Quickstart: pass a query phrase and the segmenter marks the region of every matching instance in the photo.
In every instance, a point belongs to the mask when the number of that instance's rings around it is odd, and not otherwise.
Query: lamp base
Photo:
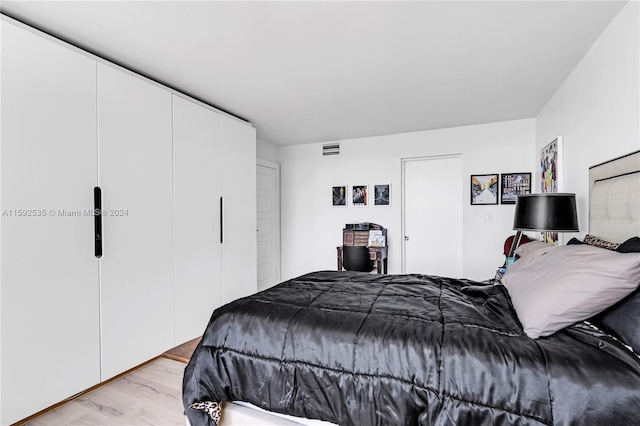
[[[507,255],[507,269],[508,267],[508,259],[512,258],[514,262],[515,260],[515,251],[519,245],[522,238],[522,233],[519,229],[516,233],[515,238],[514,238],[510,249]]]

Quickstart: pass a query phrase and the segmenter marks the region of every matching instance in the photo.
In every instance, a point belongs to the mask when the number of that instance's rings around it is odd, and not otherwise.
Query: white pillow
[[[521,257],[516,261],[521,262],[527,263],[536,259],[548,253],[548,252],[556,247],[555,245],[544,242],[538,240],[534,240],[527,243],[521,245],[515,250],[515,254]]]
[[[555,248],[545,255],[527,262],[518,261],[511,265],[501,280],[508,291],[519,319],[527,335],[532,339],[553,334],[564,327],[593,316],[622,299],[636,289],[640,283],[640,253],[620,253],[587,245],[570,245]]]

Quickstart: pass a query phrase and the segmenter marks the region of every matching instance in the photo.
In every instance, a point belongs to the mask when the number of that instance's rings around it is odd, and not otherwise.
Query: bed
[[[183,399],[188,420],[192,425],[225,425],[238,406],[232,405],[219,417],[223,402],[241,402],[302,423],[307,418],[343,425],[443,425],[447,424],[538,425],[598,424],[637,425],[640,421],[640,294],[640,253],[634,252],[640,233],[640,152],[590,169],[592,178],[589,238],[558,248],[535,241],[519,247],[521,257],[504,276],[501,285],[426,275],[375,275],[353,272],[321,271],[307,274],[216,309],[184,374]],[[627,193],[611,201],[611,193],[623,190]]]

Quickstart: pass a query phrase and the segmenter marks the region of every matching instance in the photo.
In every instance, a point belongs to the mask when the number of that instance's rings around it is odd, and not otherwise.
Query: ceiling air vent
[[[328,143],[323,145],[323,156],[335,155],[339,155],[340,151],[340,146],[339,142],[334,142],[336,143]]]

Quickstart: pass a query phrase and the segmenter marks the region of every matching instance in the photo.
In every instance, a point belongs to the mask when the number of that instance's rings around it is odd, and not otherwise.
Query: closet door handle
[[[223,197],[221,196],[219,200],[220,208],[220,242],[222,245],[223,241],[224,223],[224,206]]]
[[[94,218],[95,240],[95,257],[100,258],[102,255],[102,224],[101,191],[101,187],[94,187]]]

